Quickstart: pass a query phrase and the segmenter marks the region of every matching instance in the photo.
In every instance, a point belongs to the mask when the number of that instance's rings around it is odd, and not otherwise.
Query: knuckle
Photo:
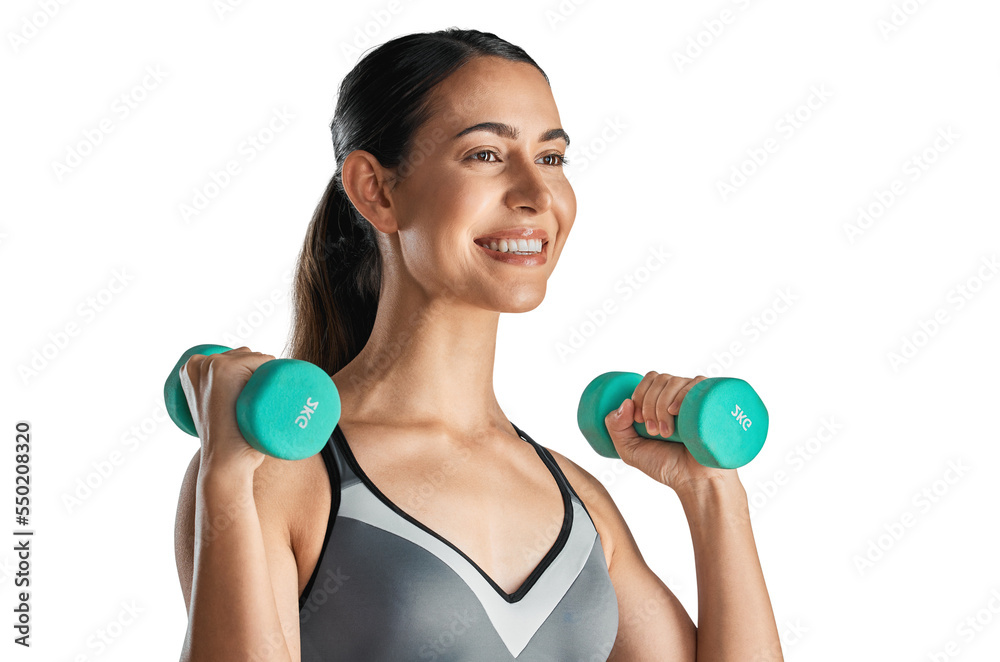
[[[189,357],[182,366],[181,373],[190,377],[193,372],[196,371],[205,357],[203,355],[195,354]]]

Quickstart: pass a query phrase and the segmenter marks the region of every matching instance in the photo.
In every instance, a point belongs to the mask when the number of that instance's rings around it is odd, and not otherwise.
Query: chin
[[[544,299],[545,291],[544,287],[539,290],[533,289],[522,291],[514,291],[510,292],[502,300],[498,301],[495,309],[500,312],[521,313],[530,311],[538,307]]]

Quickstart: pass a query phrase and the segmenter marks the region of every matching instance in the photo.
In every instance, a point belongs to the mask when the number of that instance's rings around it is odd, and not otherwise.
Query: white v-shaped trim
[[[399,536],[416,544],[433,554],[460,576],[478,598],[498,634],[513,656],[517,657],[576,580],[586,563],[598,538],[587,514],[575,499],[570,499],[574,510],[573,525],[564,547],[543,572],[525,596],[515,603],[509,603],[501,597],[472,564],[454,549],[426,531],[398,514],[378,498],[361,481],[342,489],[338,516],[352,518]]]

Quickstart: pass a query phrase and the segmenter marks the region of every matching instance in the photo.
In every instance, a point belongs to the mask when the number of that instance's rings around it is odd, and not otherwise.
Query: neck
[[[511,429],[508,420],[499,406],[493,390],[493,374],[499,313],[470,305],[454,296],[429,296],[423,291],[408,291],[405,296],[391,294],[395,287],[383,291],[372,333],[366,345],[356,357],[332,377],[340,393],[343,411],[351,421],[451,432],[464,436],[491,429]]]

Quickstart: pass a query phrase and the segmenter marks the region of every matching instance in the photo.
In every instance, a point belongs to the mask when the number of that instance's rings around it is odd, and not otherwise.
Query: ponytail
[[[374,325],[381,283],[381,257],[376,245],[374,228],[355,209],[344,191],[339,172],[331,178],[309,224],[299,257],[293,288],[294,316],[291,340],[291,357],[316,364],[332,376],[353,359],[366,344]]]

